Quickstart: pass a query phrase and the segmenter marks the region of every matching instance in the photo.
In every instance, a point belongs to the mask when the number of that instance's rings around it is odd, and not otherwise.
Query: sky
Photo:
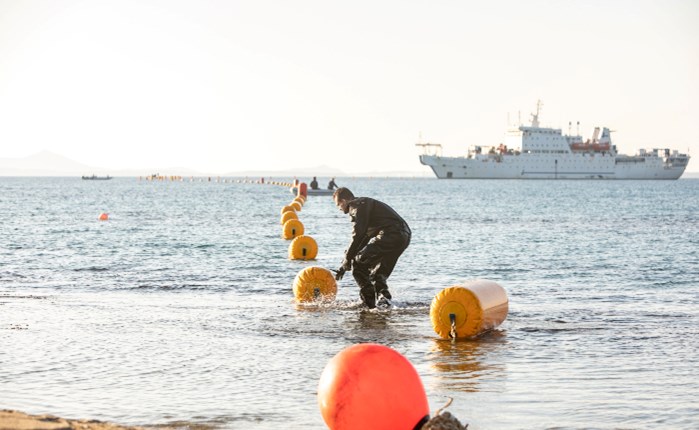
[[[696,135],[699,104],[699,2],[694,0],[632,1],[503,0],[487,1],[329,1],[251,0],[247,1],[119,0],[0,0],[0,158],[29,156],[45,149],[92,166],[117,169],[179,166],[217,174],[249,170],[276,170],[325,165],[350,173],[377,171],[430,171],[419,163],[417,141],[441,143],[444,155],[464,155],[469,145],[499,144],[509,123],[527,122],[539,99],[543,102],[541,125],[577,131],[588,137],[595,126],[611,127],[613,141],[621,152],[634,153],[638,148],[669,147],[693,155],[687,171],[699,171],[699,140]]]

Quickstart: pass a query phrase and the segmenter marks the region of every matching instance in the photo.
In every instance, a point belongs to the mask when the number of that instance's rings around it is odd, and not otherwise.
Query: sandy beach
[[[0,430],[143,430],[143,427],[127,427],[105,422],[95,420],[79,419],[67,419],[51,415],[30,415],[19,411],[9,410],[2,410],[0,413]]]
[[[214,428],[214,426],[187,422],[177,422],[164,425],[144,426],[145,427],[133,426],[124,426],[112,423],[97,420],[83,419],[71,419],[63,418],[48,414],[40,415],[31,415],[23,412],[12,410],[0,410],[0,430],[150,430],[154,429],[163,430],[176,430],[180,429],[201,430],[208,430]]]

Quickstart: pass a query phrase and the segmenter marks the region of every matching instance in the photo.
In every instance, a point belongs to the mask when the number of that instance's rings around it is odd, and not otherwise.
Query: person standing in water
[[[411,231],[407,223],[398,213],[385,203],[368,197],[356,198],[348,188],[340,187],[333,193],[333,199],[337,207],[344,213],[350,215],[353,228],[351,241],[340,268],[336,272],[336,279],[340,281],[346,271],[351,270],[354,278],[360,289],[360,296],[364,304],[370,309],[380,305],[389,305],[392,297],[387,284],[387,279],[391,274],[400,256],[409,245],[411,237]]]

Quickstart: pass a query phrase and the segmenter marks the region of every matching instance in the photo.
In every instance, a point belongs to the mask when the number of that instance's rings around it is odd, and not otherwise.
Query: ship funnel
[[[599,136],[600,130],[600,128],[595,126],[592,138],[593,143],[594,142],[596,142]]]

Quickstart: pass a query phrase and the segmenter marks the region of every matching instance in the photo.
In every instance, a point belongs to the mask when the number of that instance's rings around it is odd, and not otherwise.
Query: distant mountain
[[[281,170],[254,170],[231,172],[224,174],[215,174],[199,172],[185,167],[163,167],[144,169],[111,169],[86,165],[49,151],[43,151],[26,157],[16,158],[0,158],[0,176],[81,176],[85,175],[139,177],[153,174],[203,177],[207,176],[264,178],[297,178],[302,181],[310,181],[313,176],[320,178],[343,177],[415,177],[431,176],[431,172],[409,171],[350,173],[325,165]]]
[[[5,176],[57,176],[80,175],[95,174],[99,175],[106,174],[106,170],[94,168],[69,159],[49,151],[42,151],[36,154],[20,158],[0,158],[0,175]]]
[[[179,167],[163,168],[156,168],[144,170],[126,169],[111,169],[86,165],[49,151],[44,151],[35,154],[19,158],[0,158],[0,176],[73,176],[94,175],[103,176],[107,175],[114,176],[144,176],[156,173],[160,173],[164,175],[198,176],[206,176],[202,173],[191,169]]]

